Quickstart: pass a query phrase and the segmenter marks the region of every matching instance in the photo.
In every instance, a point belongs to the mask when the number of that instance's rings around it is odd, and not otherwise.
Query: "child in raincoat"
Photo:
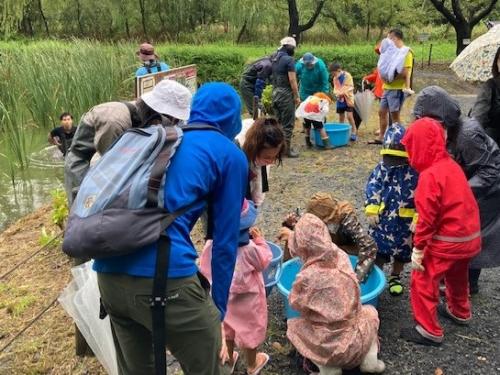
[[[362,306],[360,299],[360,288],[355,274],[352,269],[348,255],[332,243],[326,224],[314,215],[306,213],[298,221],[293,231],[282,227],[282,238],[286,237],[292,255],[300,257],[304,265],[297,276],[290,293],[289,300],[291,307],[300,313],[300,317],[288,320],[287,336],[299,353],[314,362],[319,368],[321,375],[342,374],[342,368],[350,369],[359,366],[362,372],[381,373],[385,368],[384,362],[377,359],[378,351],[378,332],[379,322],[377,310],[372,306]]]
[[[345,251],[358,257],[357,263],[355,267],[355,272],[359,282],[364,282],[369,275],[376,259],[377,249],[375,242],[372,238],[363,228],[356,214],[354,206],[349,201],[341,200],[327,192],[316,192],[309,200],[306,207],[306,212],[314,215],[323,221],[327,226],[333,243]],[[292,230],[300,218],[298,211],[287,215],[282,225]],[[285,245],[285,254],[284,259],[290,258],[289,251]]]
[[[229,364],[232,368],[231,374],[234,370],[240,354],[234,350],[236,346],[244,351],[247,363],[247,374],[254,375],[259,373],[269,360],[269,355],[262,352],[257,352],[257,348],[265,341],[268,320],[266,294],[262,272],[270,263],[272,259],[272,253],[259,229],[252,226],[256,220],[257,212],[252,201],[244,200],[240,222],[240,237],[236,263],[228,301],[226,316],[223,323],[226,343],[229,357]],[[208,240],[204,247],[200,262],[200,269],[203,275],[211,282],[212,278],[211,266],[212,250],[212,241]]]
[[[388,280],[390,294],[394,296],[400,296],[403,292],[400,276],[405,264],[411,261],[412,238],[411,227],[412,222],[416,215],[414,197],[418,176],[416,172],[408,163],[408,156],[401,142],[406,130],[399,122],[389,125],[384,137],[383,147],[381,151],[382,159],[369,176],[365,191],[365,212],[370,226],[369,233],[375,241],[378,249],[377,256],[377,265],[382,268],[385,263],[390,262],[393,258],[392,270]]]
[[[304,122],[303,125],[305,132],[305,142],[307,148],[311,148],[312,144],[311,139],[313,134],[311,133],[312,129],[320,132],[322,143],[320,146],[328,149],[331,148],[329,137],[324,128],[324,124],[329,111],[329,105],[331,101],[330,97],[324,93],[320,92],[308,97],[307,97],[305,101],[301,102],[295,113],[296,117],[303,118]]]
[[[480,252],[481,246],[480,216],[478,206],[462,169],[447,153],[443,127],[438,121],[429,117],[424,117],[411,124],[402,141],[408,153],[410,165],[420,173],[415,199],[418,214],[412,258],[411,293],[411,303],[414,319],[416,323],[414,327],[401,330],[401,338],[420,344],[438,346],[443,340],[444,334],[437,318],[436,311],[444,317],[459,325],[468,324],[472,316],[469,297],[468,278],[468,269],[471,259]],[[439,305],[439,285],[443,278],[446,286],[446,303]]]

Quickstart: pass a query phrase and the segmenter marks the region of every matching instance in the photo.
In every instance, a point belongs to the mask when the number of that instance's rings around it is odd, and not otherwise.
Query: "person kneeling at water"
[[[374,306],[361,306],[359,283],[352,269],[348,255],[332,243],[326,224],[314,215],[306,213],[298,221],[293,232],[286,228],[282,229],[281,238],[287,240],[291,255],[301,257],[303,265],[292,287],[289,298],[291,307],[300,313],[300,317],[288,320],[287,337],[302,356],[312,360],[319,367],[321,375],[342,374],[342,368],[350,369],[359,366],[362,372],[382,373],[385,369],[385,364],[377,358],[378,352],[378,331],[379,323],[378,314]]]
[[[358,261],[355,270],[358,280],[362,283],[370,273],[376,258],[377,250],[375,242],[364,230],[356,215],[353,205],[349,202],[340,200],[328,193],[322,192],[318,192],[313,195],[309,201],[306,208],[306,212],[314,215],[323,221],[328,227],[333,243],[349,253],[354,254],[358,256]],[[293,230],[295,225],[300,218],[299,213],[291,213],[285,219],[283,226]],[[291,256],[285,247],[285,260]]]

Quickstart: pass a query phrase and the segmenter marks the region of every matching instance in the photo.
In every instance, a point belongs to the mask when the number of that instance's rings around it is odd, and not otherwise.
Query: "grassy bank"
[[[59,114],[64,111],[71,111],[77,120],[84,112],[97,103],[113,100],[133,98],[134,71],[139,64],[135,55],[136,45],[128,43],[107,44],[90,41],[75,40],[71,42],[53,41],[21,42],[0,42],[0,130],[3,134],[1,142],[3,151],[21,167],[25,166],[29,140],[26,135],[33,128],[48,129],[57,124]],[[161,57],[173,67],[197,63],[200,84],[207,81],[225,81],[237,86],[240,74],[245,64],[263,55],[272,53],[276,46],[238,46],[227,44],[198,46],[180,45],[158,45],[157,50]],[[297,56],[309,50],[328,62],[339,61],[353,74],[356,82],[376,65],[376,57],[371,44],[359,45],[301,45]],[[454,44],[443,43],[433,46],[433,63],[450,62],[454,56]],[[417,44],[414,48],[418,62],[422,49]],[[428,45],[423,52],[427,57]]]

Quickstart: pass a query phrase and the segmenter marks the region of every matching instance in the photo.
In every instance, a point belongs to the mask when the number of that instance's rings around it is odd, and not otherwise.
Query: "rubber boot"
[[[325,138],[323,139],[322,140],[322,141],[324,149],[331,149],[334,147],[330,144],[330,140],[329,138]]]
[[[289,158],[298,158],[299,156],[299,152],[294,149],[291,145],[291,141],[287,140],[286,143],[286,156]]]
[[[385,368],[384,362],[378,359],[378,341],[376,338],[372,343],[368,352],[361,363],[360,368],[361,372],[376,373],[380,373],[384,372]]]
[[[311,149],[313,147],[310,136],[305,136],[305,144],[307,149]]]

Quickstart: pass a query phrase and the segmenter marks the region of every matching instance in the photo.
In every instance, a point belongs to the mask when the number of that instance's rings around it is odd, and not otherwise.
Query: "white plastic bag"
[[[58,299],[59,302],[65,310],[73,319],[88,344],[102,365],[109,375],[118,375],[115,349],[112,336],[109,316],[103,320],[99,319],[100,301],[100,295],[97,282],[97,274],[92,269],[92,260],[71,269],[73,275],[73,279],[70,283],[63,291]]]
[[[314,121],[323,122],[328,114],[329,110],[329,104],[328,100],[315,96],[308,96],[306,100],[302,102],[296,110],[296,117],[303,118]]]

